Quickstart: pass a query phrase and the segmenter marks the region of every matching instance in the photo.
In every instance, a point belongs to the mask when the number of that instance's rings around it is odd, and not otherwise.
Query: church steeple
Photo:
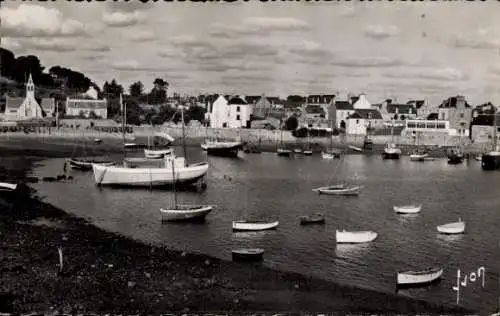
[[[28,81],[26,85],[26,98],[33,99],[35,99],[35,93],[34,95],[35,90],[35,86],[33,81],[31,73],[30,73]]]

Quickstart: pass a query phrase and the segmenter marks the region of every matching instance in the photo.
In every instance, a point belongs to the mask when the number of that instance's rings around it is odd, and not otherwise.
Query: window
[[[237,106],[236,111],[239,112],[240,112],[240,106]]]
[[[464,113],[460,113],[460,118],[464,118]]]
[[[359,124],[359,119],[357,119],[356,122],[356,124]]]
[[[236,120],[240,120],[240,115],[236,115]]]

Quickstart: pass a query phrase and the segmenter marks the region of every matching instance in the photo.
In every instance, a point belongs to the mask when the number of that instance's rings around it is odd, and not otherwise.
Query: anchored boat
[[[443,273],[443,269],[436,267],[430,268],[422,270],[414,271],[409,271],[397,272],[397,286],[402,287],[421,286],[429,284],[436,281],[440,279]]]

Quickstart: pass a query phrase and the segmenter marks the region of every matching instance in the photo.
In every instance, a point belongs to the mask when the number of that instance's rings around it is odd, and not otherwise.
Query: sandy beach
[[[238,313],[243,312],[329,312],[362,313],[374,312],[393,313],[462,314],[473,312],[452,305],[444,306],[390,294],[351,287],[304,276],[294,273],[276,271],[257,264],[240,264],[221,260],[204,255],[184,253],[166,248],[147,245],[100,229],[59,209],[40,201],[34,192],[27,193],[22,190],[15,195],[0,195],[0,217],[2,276],[0,291],[0,312],[37,312],[42,313],[65,312],[97,312],[157,314],[168,312]],[[32,164],[43,157],[64,157],[73,147],[69,145],[57,145],[45,143],[36,147],[32,141],[27,143],[2,143],[0,149],[3,154],[0,171],[0,181],[20,182]],[[63,269],[59,272],[58,246],[63,250]],[[18,157],[24,151],[23,158]]]

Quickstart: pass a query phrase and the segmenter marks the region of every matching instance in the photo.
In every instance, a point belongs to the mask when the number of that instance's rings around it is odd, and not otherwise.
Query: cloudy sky
[[[492,1],[471,3],[453,2],[398,3],[394,2],[367,3],[363,2],[299,3],[292,2],[264,3],[259,1],[197,4],[191,3],[74,3],[60,1],[46,4],[14,2],[2,2],[2,46],[17,54],[37,54],[46,68],[56,65],[73,68],[86,74],[100,85],[114,77],[127,88],[133,81],[141,80],[149,90],[155,77],[162,77],[170,83],[171,91],[186,93],[207,93],[211,92],[273,95],[332,93],[344,97],[349,93],[365,92],[372,103],[379,102],[386,97],[394,97],[399,101],[417,98],[437,102],[451,95],[463,93],[472,104],[491,100],[500,104],[500,21],[497,14],[500,2]]]

